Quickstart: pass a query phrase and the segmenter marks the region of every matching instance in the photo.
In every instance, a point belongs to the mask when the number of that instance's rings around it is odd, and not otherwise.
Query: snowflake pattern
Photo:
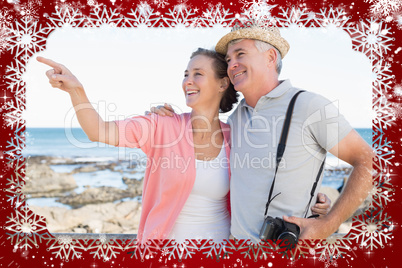
[[[171,259],[176,259],[180,260],[188,258],[191,258],[198,250],[198,244],[200,244],[200,240],[186,240],[183,242],[178,242],[174,239],[171,239],[164,244],[162,248],[166,253],[166,258]]]
[[[212,26],[217,24],[228,27],[240,22],[245,26],[258,20],[267,25],[307,27],[339,27],[348,32],[352,39],[353,49],[366,55],[373,65],[374,120],[374,148],[378,156],[377,174],[375,178],[375,190],[371,193],[372,203],[371,210],[362,216],[355,216],[351,233],[345,238],[333,238],[325,240],[319,245],[300,244],[292,251],[286,253],[286,257],[293,260],[311,255],[311,249],[327,267],[331,265],[337,266],[337,259],[348,254],[349,244],[356,240],[361,248],[372,250],[382,246],[392,238],[393,224],[388,216],[382,212],[381,208],[392,201],[390,194],[393,190],[389,174],[394,152],[390,143],[385,136],[383,130],[391,126],[395,118],[395,107],[387,101],[386,92],[390,91],[394,77],[385,58],[390,51],[394,40],[389,36],[390,30],[383,21],[372,19],[361,21],[355,24],[349,22],[344,10],[337,8],[324,8],[315,13],[305,8],[280,8],[279,17],[273,17],[271,12],[279,7],[275,5],[269,5],[267,0],[241,1],[244,5],[242,14],[234,14],[220,4],[211,6],[198,17],[196,12],[185,1],[181,1],[161,17],[160,11],[156,11],[146,2],[140,3],[126,15],[120,14],[121,9],[108,7],[93,0],[88,0],[87,5],[92,8],[89,16],[83,15],[80,10],[83,6],[78,3],[66,3],[62,1],[57,4],[53,13],[46,16],[46,26],[38,23],[36,10],[42,1],[36,0],[23,5],[16,5],[20,12],[20,17],[15,21],[5,11],[0,11],[1,36],[5,36],[5,42],[0,43],[0,52],[6,50],[14,55],[14,60],[7,68],[5,79],[8,90],[4,95],[6,112],[4,116],[8,126],[15,130],[13,138],[8,141],[5,155],[11,166],[16,169],[15,175],[7,179],[7,191],[8,203],[16,207],[16,212],[8,217],[6,229],[10,240],[17,247],[30,248],[37,245],[43,239],[47,240],[48,251],[63,260],[80,259],[85,251],[97,258],[106,261],[113,259],[122,251],[127,250],[130,256],[142,260],[153,258],[159,251],[165,258],[182,259],[189,258],[199,250],[207,258],[222,259],[236,251],[249,260],[266,259],[269,254],[280,253],[277,245],[268,243],[251,244],[249,240],[231,240],[220,243],[209,241],[188,240],[183,243],[177,243],[173,240],[161,244],[154,241],[139,245],[135,238],[126,245],[124,241],[119,241],[102,236],[94,240],[79,240],[67,235],[55,237],[48,234],[44,218],[34,214],[25,204],[24,197],[20,190],[23,185],[23,160],[20,152],[24,147],[24,137],[21,133],[25,123],[21,116],[25,106],[25,85],[21,78],[30,57],[35,53],[45,49],[47,36],[54,30],[63,26],[80,27],[99,27],[103,25],[114,27],[199,27]],[[168,2],[161,0],[150,1],[158,8],[169,6]],[[394,10],[391,6],[386,13],[391,14]],[[374,4],[382,1],[367,0]],[[7,92],[15,95],[9,98]],[[402,94],[395,90],[395,94]]]
[[[389,202],[394,201],[392,197],[394,194],[395,190],[392,186],[391,182],[391,178],[392,174],[389,167],[387,167],[382,170],[378,166],[374,169],[381,171],[380,172],[376,172],[376,176],[373,176],[374,186],[369,194],[368,199],[371,208],[376,208],[374,207],[380,208],[385,207]]]
[[[120,242],[117,240],[108,238],[106,235],[102,234],[104,235],[100,235],[99,239],[93,240],[92,242],[87,248],[94,257],[95,258],[102,259],[105,261],[116,258],[118,254],[122,253],[121,252],[124,248],[124,242]]]
[[[83,16],[80,10],[78,9],[73,8],[68,5],[64,6],[61,7],[57,6],[56,5],[55,12],[49,18],[49,22],[47,22],[47,26],[49,29],[61,27],[65,25],[67,26],[80,27],[84,25],[84,23]]]
[[[11,25],[10,31],[12,35],[9,39],[9,50],[19,59],[17,62],[19,68],[23,68],[23,66],[27,63],[29,58],[34,54],[45,49],[46,39],[49,33],[49,28],[41,28],[37,21],[25,17],[21,21],[16,21],[16,23]]]
[[[315,253],[319,254],[319,259],[325,262],[326,267],[331,265],[338,266],[336,261],[340,258],[344,258],[349,250],[351,250],[350,246],[350,242],[347,238],[339,236],[332,236],[322,241],[317,245],[315,249]]]
[[[169,5],[169,3],[163,0],[153,0],[153,4],[157,5],[158,8],[165,8],[165,6]]]
[[[196,21],[192,24],[192,26],[197,27],[209,27],[213,26],[217,24],[224,26],[232,25],[233,21],[236,20],[232,17],[233,13],[231,13],[229,9],[225,9],[221,4],[218,4],[214,6],[210,5],[198,20],[194,20]]]
[[[370,8],[371,13],[375,16],[379,17],[386,18],[393,13],[395,13],[401,10],[402,8],[402,2],[398,0],[364,0],[365,2],[370,3],[372,4]]]
[[[362,20],[354,27],[348,27],[344,29],[353,37],[353,49],[357,51],[361,52],[367,56],[373,64],[373,61],[383,58],[391,49],[390,47],[393,40],[388,34],[390,29],[384,23],[373,18],[369,18],[371,19]]]
[[[161,249],[162,247],[162,242],[158,242],[154,240],[148,240],[147,242],[143,243],[138,243],[138,240],[135,238],[129,242],[125,248],[128,251],[128,255],[132,256],[130,257],[132,258],[139,259],[142,261],[151,257],[153,258]]]
[[[169,9],[166,19],[164,16],[163,21],[170,27],[187,27],[194,24],[196,20],[195,16],[193,15],[197,14],[191,9],[188,9],[183,6],[185,5],[178,5],[180,6],[175,6],[174,9]]]
[[[226,257],[232,253],[226,250],[227,241],[217,242],[215,242],[211,240],[204,240],[204,242],[200,247],[200,249],[204,255],[208,258],[215,259],[218,261],[225,258]]]
[[[243,3],[243,9],[242,7],[243,13],[243,18],[244,18],[249,21],[252,21],[253,24],[257,24],[263,26],[268,26],[274,24],[276,20],[275,19],[271,14],[271,10],[278,6],[276,5],[270,5],[267,0],[255,0],[251,1],[241,1],[242,5]]]
[[[38,247],[38,243],[40,243],[43,239],[47,239],[49,235],[47,232],[46,225],[44,217],[35,214],[26,206],[21,206],[14,214],[9,217],[5,228],[9,237],[15,248],[21,247],[25,249],[32,248],[32,246]]]
[[[141,25],[144,25],[150,27],[155,27],[157,24],[159,20],[158,15],[160,15],[156,13],[155,14],[153,9],[148,5],[145,5],[141,6],[137,6],[137,8],[133,11],[132,9],[130,13],[128,13],[129,17],[124,18],[125,26],[126,27],[137,27]]]
[[[22,159],[18,159],[15,161],[15,168],[16,172],[14,172],[14,175],[7,179],[7,185],[6,183],[7,188],[5,189],[7,198],[8,198],[7,201],[11,203],[11,205],[17,208],[22,205],[25,200],[25,196],[22,191],[23,186],[25,185],[24,178],[25,170],[24,171],[25,163]]]
[[[365,214],[355,217],[355,222],[358,223],[353,226],[351,231],[347,236],[351,241],[356,240],[356,243],[358,243],[360,248],[364,248],[372,250],[380,247],[384,248],[387,241],[391,239],[391,237],[394,226],[387,214],[383,215],[383,211],[379,208],[375,208],[367,211]]]
[[[48,251],[52,254],[54,254],[56,258],[59,258],[67,261],[74,258],[79,259],[82,257],[82,253],[87,250],[87,246],[85,244],[86,241],[74,239],[71,235],[60,235],[55,239],[48,239],[48,246],[49,244]]]
[[[17,3],[14,8],[15,8],[22,17],[27,20],[37,20],[39,17],[39,15],[37,11],[40,6],[42,6],[42,4],[41,0],[34,0],[21,4]]]
[[[9,43],[8,41],[11,35],[11,33],[9,27],[10,27],[12,23],[13,17],[7,9],[4,8],[0,10],[0,55],[6,50],[9,48]]]

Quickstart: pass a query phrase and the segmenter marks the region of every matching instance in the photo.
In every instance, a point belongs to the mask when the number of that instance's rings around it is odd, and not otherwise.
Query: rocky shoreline
[[[96,187],[88,186],[80,193],[75,192],[78,186],[74,178],[74,174],[83,173],[88,173],[104,170],[123,173],[121,169],[122,162],[80,162],[78,166],[76,161],[72,159],[43,156],[28,157],[26,171],[26,184],[23,189],[28,198],[57,198],[57,202],[70,206],[72,208],[48,206],[37,206],[31,205],[30,209],[37,214],[46,217],[48,231],[56,233],[123,233],[137,233],[141,210],[141,199],[143,183],[143,179],[132,179],[121,174],[121,179],[125,186],[125,189],[107,186]],[[339,196],[342,188],[338,189],[327,187],[321,187],[320,192],[325,193],[331,200],[333,205]],[[345,182],[351,168],[340,168],[326,171],[343,177]],[[70,172],[60,173],[53,171],[50,165],[73,165]],[[342,224],[338,231],[340,233],[348,233],[351,227],[352,217]],[[366,210],[369,203],[369,197],[354,215],[358,215]],[[130,173],[136,173],[132,169]]]
[[[40,156],[28,157],[26,169],[26,183],[23,189],[24,194],[29,198],[56,198],[57,202],[70,206],[72,208],[49,206],[37,206],[31,205],[30,209],[37,214],[45,217],[47,222],[47,227],[50,232],[63,233],[136,233],[138,229],[139,220],[141,212],[141,203],[138,201],[142,194],[142,184],[143,180],[132,179],[122,176],[121,177],[122,182],[126,185],[126,189],[106,186],[99,187],[85,186],[85,190],[79,193],[74,191],[78,186],[73,175],[79,173],[89,173],[107,169],[114,172],[121,172],[121,169],[117,169],[121,163],[110,162],[80,162],[77,168],[71,168],[72,172],[59,173],[52,170],[51,165],[75,165],[78,163],[72,159]]]

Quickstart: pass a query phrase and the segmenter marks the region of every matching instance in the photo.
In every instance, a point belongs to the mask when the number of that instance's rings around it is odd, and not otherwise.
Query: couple
[[[79,121],[91,141],[98,141],[117,146],[138,147],[146,153],[150,162],[145,174],[141,217],[137,240],[174,238],[181,241],[187,238],[199,238],[219,240],[227,239],[231,233],[237,239],[250,239],[254,242],[258,242],[268,195],[272,184],[275,166],[265,167],[261,160],[275,155],[284,117],[289,101],[298,90],[292,87],[289,81],[278,81],[282,60],[289,48],[288,43],[281,37],[278,29],[254,27],[234,29],[216,44],[216,52],[200,49],[193,53],[186,69],[182,85],[187,105],[192,108],[192,113],[163,117],[155,114],[130,118],[122,121],[105,122],[92,107],[80,82],[64,66],[39,56],[39,61],[53,67],[47,73],[51,85],[69,93]],[[350,126],[329,101],[313,93],[303,92],[299,97],[295,105],[285,154],[278,172],[274,192],[275,198],[270,204],[269,216],[280,217],[300,227],[300,238],[325,238],[333,233],[358,207],[371,189],[371,172],[372,150]],[[324,214],[317,218],[304,218],[313,183],[327,151],[353,165],[354,169],[340,197],[327,215],[326,210],[330,205],[321,201],[312,207],[313,214]],[[218,118],[219,111],[228,112],[237,101],[237,90],[245,96],[229,120],[229,125],[220,122]],[[161,158],[176,164],[151,170],[152,163],[158,163]],[[260,166],[255,166],[256,161],[260,160]],[[162,109],[159,113],[170,113]],[[191,163],[186,166],[179,163]]]

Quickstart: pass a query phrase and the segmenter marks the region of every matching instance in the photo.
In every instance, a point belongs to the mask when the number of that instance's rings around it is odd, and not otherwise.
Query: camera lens
[[[298,239],[296,235],[294,233],[290,232],[283,232],[278,236],[278,240],[282,240],[282,241],[279,246],[281,248],[293,249],[296,245],[298,241]]]

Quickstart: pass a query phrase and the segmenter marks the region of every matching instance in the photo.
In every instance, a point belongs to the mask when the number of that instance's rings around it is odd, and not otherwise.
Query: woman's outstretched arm
[[[118,145],[118,129],[115,122],[106,122],[100,117],[98,113],[93,107],[89,101],[82,85],[78,79],[64,66],[49,59],[42,57],[37,57],[38,61],[52,67],[53,69],[47,71],[46,74],[52,87],[61,89],[69,94],[77,116],[79,122],[82,128],[90,140],[96,142],[100,142],[116,146]]]

